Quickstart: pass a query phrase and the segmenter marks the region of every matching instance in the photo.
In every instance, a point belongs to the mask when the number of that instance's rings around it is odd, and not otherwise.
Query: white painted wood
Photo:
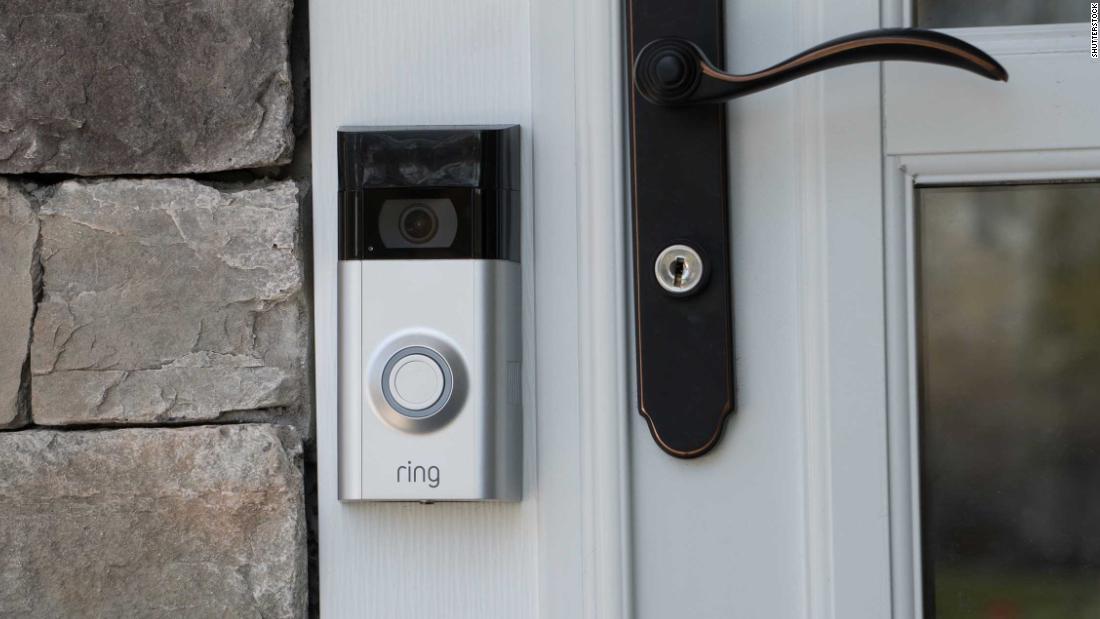
[[[801,230],[803,251],[801,289],[807,292],[801,307],[806,328],[802,334],[805,349],[816,354],[803,356],[807,455],[818,454],[819,462],[806,462],[817,476],[807,476],[808,549],[828,548],[828,558],[809,575],[827,595],[812,598],[807,615],[815,617],[875,619],[890,616],[890,559],[888,471],[882,464],[886,456],[886,377],[883,365],[885,312],[880,300],[883,293],[881,143],[881,66],[870,64],[829,71],[816,78],[821,84],[816,109],[820,112],[812,122],[821,136],[816,150],[804,156],[804,170],[813,172],[811,184],[804,173],[804,208],[817,210],[817,217]],[[879,6],[874,0],[823,0],[821,34],[810,44],[879,25]]]
[[[919,518],[918,403],[915,323],[914,184],[1032,181],[1100,177],[1100,122],[1092,109],[1100,93],[1100,82],[1089,78],[1095,67],[1088,64],[1087,27],[1083,23],[946,30],[992,53],[1010,72],[1010,83],[995,94],[980,84],[963,84],[958,77],[916,65],[890,67],[885,74],[886,155],[884,193],[888,379],[893,611],[895,619],[923,617]],[[909,24],[904,0],[884,1],[885,25]]]
[[[540,617],[583,617],[582,583],[585,577],[581,570],[582,524],[579,486],[582,475],[581,463],[579,378],[577,261],[578,239],[576,163],[569,155],[576,152],[574,67],[572,62],[574,2],[557,3],[539,2],[532,3],[532,74],[540,76],[532,84],[532,131],[534,158],[533,187],[538,207],[533,212],[535,238],[533,250],[537,277],[534,297],[537,356],[542,360],[537,373],[538,404],[542,413],[537,418],[539,485],[538,524],[538,612]]]
[[[546,1],[532,5],[533,92],[532,111],[535,139],[536,263],[538,288],[549,292],[537,298],[537,343],[545,371],[539,373],[539,456],[539,610],[542,617],[626,618],[631,616],[630,571],[629,467],[627,433],[627,356],[625,218],[621,92],[622,74],[619,3],[615,0]]]
[[[322,614],[333,617],[627,617],[631,616],[626,384],[627,380],[623,176],[618,3],[613,0],[575,2],[471,0],[449,3],[333,0],[311,5],[314,171],[314,237]],[[526,416],[526,490],[523,504],[339,504],[335,498],[335,207],[335,128],[347,124],[427,124],[519,122],[524,128],[524,384]]]
[[[885,334],[887,342],[888,420],[888,444],[890,471],[892,618],[897,619],[912,619],[923,616],[918,578],[920,561],[918,496],[919,484],[915,477],[920,468],[913,466],[917,452],[916,416],[909,413],[916,408],[916,377],[917,365],[911,354],[914,349],[914,322],[907,302],[914,296],[915,275],[909,258],[912,254],[913,228],[911,218],[911,193],[909,184],[895,158],[888,158],[885,166],[884,221],[885,296],[887,315],[887,328]]]
[[[827,372],[828,354],[828,323],[826,206],[822,198],[826,185],[824,162],[826,145],[825,76],[815,75],[797,82],[798,113],[796,124],[800,154],[798,177],[800,188],[799,203],[801,210],[798,274],[801,350],[800,385],[802,419],[804,506],[804,573],[805,585],[804,616],[814,619],[829,619],[833,617],[832,565],[834,561],[832,496],[829,490],[831,463],[829,388]],[[796,21],[799,47],[810,47],[824,39],[823,1],[803,2]]]
[[[1100,91],[1096,62],[1088,56],[1087,23],[1057,26],[950,30],[946,31],[989,49],[1011,74],[1008,84],[976,79],[971,74],[948,68],[914,63],[890,63],[885,70],[886,149],[889,154],[897,154],[1095,148],[1100,135],[1100,116],[1096,112]]]
[[[1088,48],[1088,30],[1078,23],[1044,24],[937,29],[942,32],[961,38],[977,46],[984,51],[995,56],[1010,54],[1032,54],[1058,52],[1073,52]],[[882,0],[882,25],[886,27],[916,27],[912,8],[913,0]]]
[[[923,616],[920,575],[919,472],[917,421],[918,411],[916,313],[915,188],[918,184],[968,184],[998,182],[1037,182],[1065,179],[1100,179],[1100,149],[1061,151],[1020,151],[986,154],[981,153],[893,156],[886,159],[886,255],[888,270],[886,301],[889,327],[887,332],[890,405],[890,454],[893,563],[894,619],[912,619]]]
[[[579,370],[582,473],[581,477],[584,617],[588,619],[627,619],[632,616],[630,486],[627,373],[634,366],[627,361],[628,312],[625,292],[631,281],[627,270],[623,100],[622,17],[620,0],[580,0],[574,4],[574,53],[577,160],[577,227],[579,235],[577,278],[579,289]]]
[[[883,305],[866,299],[883,295],[880,67],[867,65],[837,70],[732,103],[730,125],[738,406],[722,444],[711,454],[692,462],[676,461],[657,451],[640,421],[634,424],[638,612],[640,617],[701,616],[881,618],[890,614],[890,569],[886,433]],[[758,69],[831,37],[878,26],[877,1],[803,0],[781,3],[727,4],[730,66],[735,73]]]
[[[456,0],[445,3],[422,0],[327,0],[310,5],[314,224],[314,268],[321,607],[325,617],[418,618],[532,617],[536,604],[536,527],[534,418],[537,402],[531,386],[538,371],[534,355],[535,324],[529,314],[525,320],[528,500],[520,504],[340,504],[336,499],[336,220],[335,131],[341,124],[522,123],[525,130],[525,179],[530,179],[530,17],[527,3],[502,0]],[[523,249],[528,301],[540,291],[530,286],[534,255],[529,245]],[[529,223],[532,203],[530,190],[524,206]],[[553,314],[553,302],[542,307]]]
[[[1024,180],[1037,181],[1063,179],[1084,179],[1100,177],[1100,148],[1074,150],[1014,151],[990,153],[955,153],[895,156],[892,167],[911,175],[912,181],[927,184],[957,184],[971,182],[1008,182]]]
[[[798,82],[793,101],[785,87],[731,105],[731,160],[739,411],[722,446],[697,464],[661,460],[639,423],[635,426],[636,547],[640,617],[673,614],[835,617],[921,617],[919,582],[915,580],[919,558],[913,419],[915,367],[894,350],[913,336],[910,322],[896,322],[896,304],[912,287],[911,264],[897,257],[912,249],[905,206],[911,183],[1014,179],[1025,161],[1033,178],[1082,178],[1095,176],[1095,118],[1089,117],[1084,138],[1066,121],[1085,116],[1087,97],[1070,102],[1067,93],[1086,94],[1096,86],[1082,83],[1082,62],[1066,53],[1081,41],[1080,27],[1073,26],[979,29],[955,32],[997,53],[1013,73],[1013,87],[991,99],[984,83],[967,74],[910,64],[850,67]],[[731,71],[746,72],[833,36],[880,25],[878,3],[859,0],[808,0],[783,6],[730,6]],[[791,436],[799,436],[804,455],[797,476],[774,464],[754,487],[740,477],[782,450]],[[787,549],[768,537],[773,531],[797,531],[778,492],[790,489],[803,503],[802,549]],[[899,158],[928,166],[904,180],[882,176],[885,137],[889,153],[935,152]],[[769,407],[791,392],[798,394],[799,423],[777,429],[784,413]],[[783,593],[793,581],[770,574],[785,563],[795,570],[803,558],[801,598]],[[785,314],[784,289],[796,291],[797,318]],[[785,40],[787,11],[793,9],[797,45]],[[780,367],[793,359],[798,370],[769,381],[768,372]],[[1048,112],[1028,126],[1028,106]],[[1001,153],[986,151],[1027,147],[1057,150]],[[786,115],[794,120],[791,132],[774,119]],[[761,332],[769,333],[768,348],[754,346]],[[896,7],[886,11],[888,22],[905,12]],[[685,507],[660,506],[672,496]],[[1069,74],[1077,78],[1077,86],[1062,88]],[[752,515],[752,523],[738,519],[737,509]],[[751,576],[738,572],[744,564],[757,568]],[[903,206],[883,214],[884,201]],[[770,229],[762,224],[770,217],[779,224]],[[772,435],[762,428],[769,413]],[[757,587],[743,590],[740,577]],[[769,456],[753,451],[763,444]],[[766,521],[766,532],[753,526]]]
[[[941,31],[963,39],[977,46],[984,51],[995,56],[1018,55],[1032,55],[1048,53],[1079,53],[1083,50],[1088,50],[1089,36],[1088,28],[1080,24],[1056,24],[942,29]]]
[[[804,615],[803,465],[802,410],[797,377],[800,371],[799,309],[800,191],[797,173],[801,157],[796,127],[799,111],[795,87],[791,84],[742,99],[729,106],[732,249],[737,389],[737,413],[728,421],[722,441],[711,453],[694,460],[678,460],[659,450],[634,405],[631,413],[635,536],[636,616],[643,619],[678,617],[764,617],[780,619]],[[798,6],[793,0],[768,2],[729,2],[726,7],[727,57],[733,72],[747,72],[767,66],[801,49],[794,27]]]

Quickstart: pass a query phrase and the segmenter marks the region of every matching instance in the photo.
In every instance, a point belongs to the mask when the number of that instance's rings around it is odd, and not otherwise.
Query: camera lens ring
[[[414,203],[404,208],[398,218],[398,230],[403,238],[410,243],[421,244],[431,241],[439,230],[439,223],[437,215],[431,207],[423,203]]]

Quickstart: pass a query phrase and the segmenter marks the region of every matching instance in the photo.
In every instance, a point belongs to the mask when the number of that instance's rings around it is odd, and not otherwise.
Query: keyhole
[[[699,287],[705,267],[699,253],[689,246],[681,244],[675,244],[667,247],[659,254],[654,266],[654,271],[658,284],[667,292],[675,296],[684,296],[693,292]]]
[[[687,268],[686,259],[682,256],[677,256],[670,265],[670,272],[673,277],[673,285],[678,288],[683,287],[683,281]]]

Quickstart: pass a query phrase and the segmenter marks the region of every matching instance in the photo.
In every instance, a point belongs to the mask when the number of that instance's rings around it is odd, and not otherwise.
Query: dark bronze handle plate
[[[735,404],[734,352],[728,205],[727,141],[725,106],[708,104],[746,95],[819,71],[853,63],[886,60],[929,62],[964,69],[993,80],[1007,80],[1007,72],[996,60],[975,47],[943,33],[912,29],[883,29],[849,35],[821,44],[767,69],[742,76],[723,72],[723,0],[625,0],[629,54],[633,62],[628,100],[630,115],[630,165],[634,235],[634,294],[639,408],[658,446],[671,455],[687,459],[703,455],[718,444],[723,427]],[[703,279],[690,294],[672,294],[654,277],[655,262],[662,251],[677,246],[689,247],[701,258]]]

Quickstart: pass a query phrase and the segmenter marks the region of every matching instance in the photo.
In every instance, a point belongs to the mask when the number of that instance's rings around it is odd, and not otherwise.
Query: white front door
[[[1100,186],[1100,134],[1100,62],[1089,57],[1089,3],[1037,0],[1003,3],[950,0],[795,0],[770,2],[726,1],[727,69],[738,74],[760,69],[832,37],[883,26],[939,27],[990,52],[1011,74],[1006,85],[946,67],[907,63],[867,64],[837,69],[738,100],[728,106],[737,407],[716,450],[696,460],[677,460],[660,451],[637,413],[630,416],[633,610],[637,617],[942,617],[1085,617],[1100,614],[1100,538],[1092,524],[1100,513],[1100,420]]]

